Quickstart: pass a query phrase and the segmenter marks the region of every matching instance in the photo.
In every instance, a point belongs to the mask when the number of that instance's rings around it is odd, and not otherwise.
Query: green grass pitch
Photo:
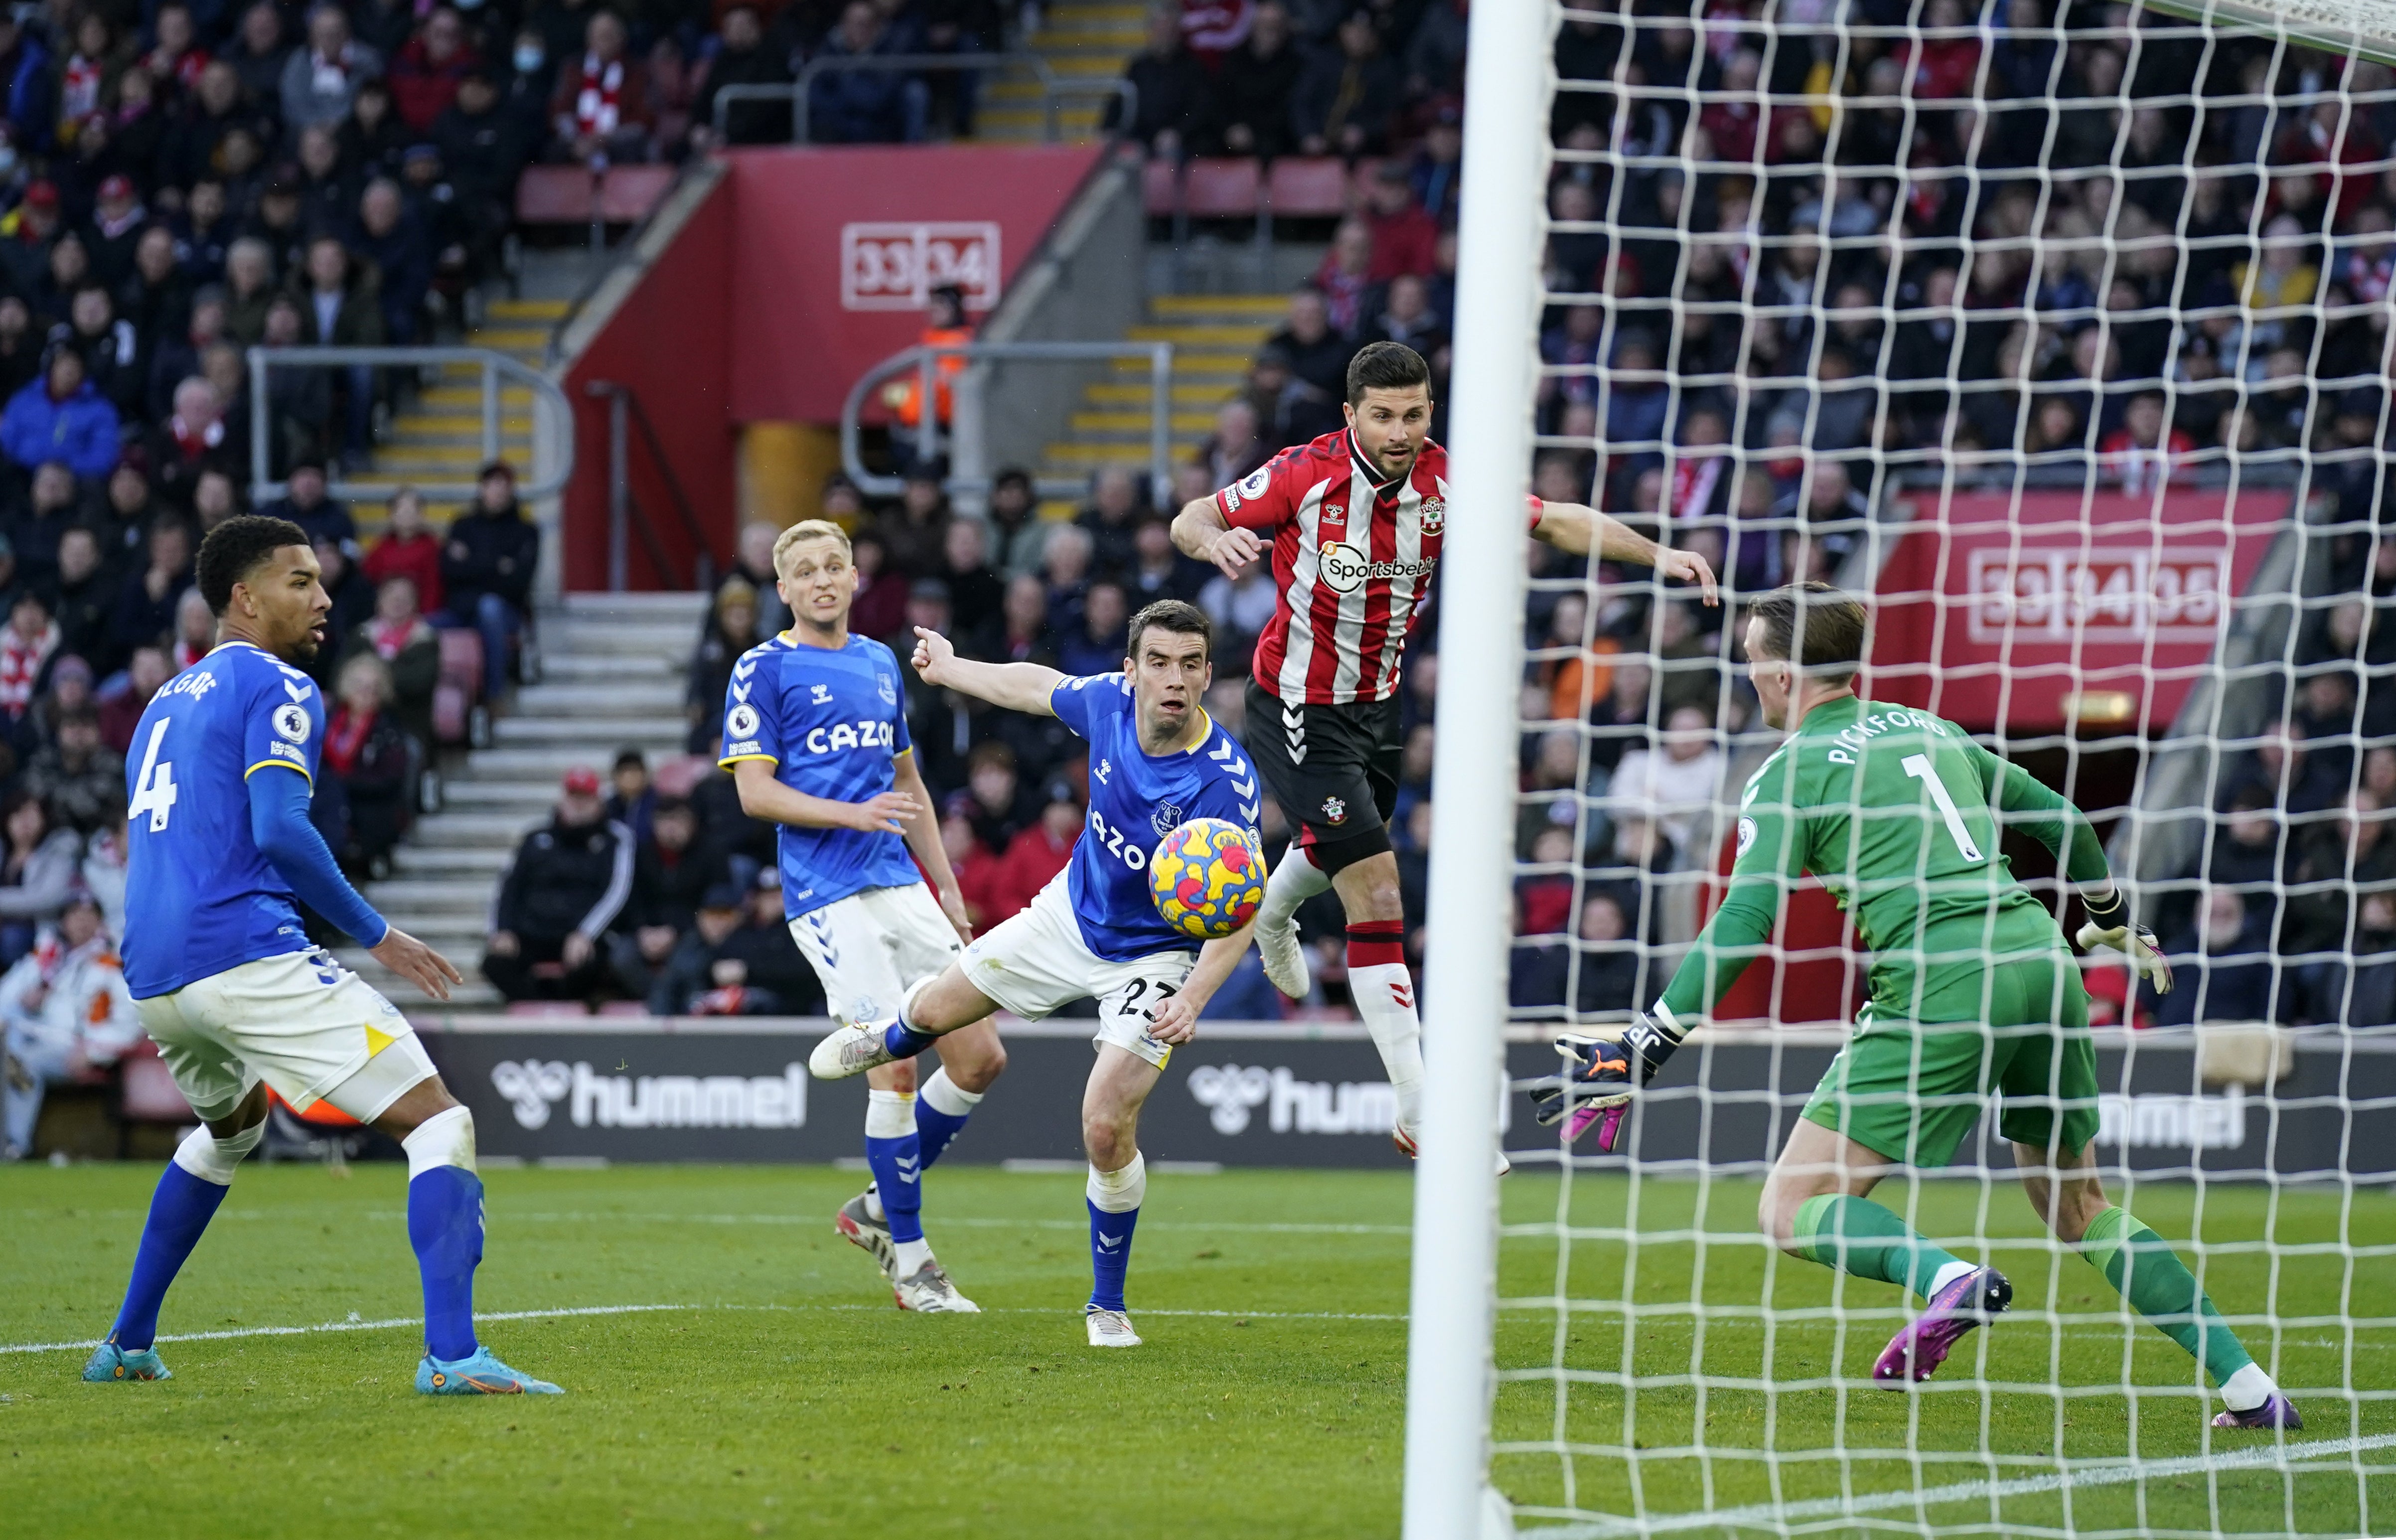
[[[479,1304],[486,1313],[671,1306],[624,1314],[541,1314],[484,1326],[503,1357],[567,1386],[565,1399],[421,1400],[411,1392],[418,1300],[397,1166],[248,1168],[166,1307],[164,1334],[335,1325],[352,1329],[164,1342],[171,1383],[84,1387],[80,1351],[21,1348],[95,1338],[113,1313],[156,1167],[0,1170],[0,1534],[188,1536],[496,1534],[1112,1536],[1349,1536],[1395,1533],[1401,1461],[1410,1188],[1403,1175],[1278,1172],[1155,1176],[1136,1243],[1130,1298],[1147,1347],[1104,1355],[1085,1348],[1075,1313],[1087,1284],[1079,1177],[944,1167],[928,1185],[934,1241],[985,1316],[918,1319],[891,1309],[868,1260],[831,1233],[830,1215],[860,1177],[826,1167],[493,1170]],[[1812,1384],[1831,1366],[1860,1378],[1896,1316],[1893,1289],[1849,1285],[1850,1331],[1796,1315],[1764,1334],[1726,1313],[1697,1332],[1687,1311],[1640,1316],[1627,1340],[1643,1388],[1627,1439],[1619,1387],[1537,1377],[1500,1387],[1497,1437],[1644,1446],[1635,1473],[1654,1510],[1738,1509],[1775,1495],[1761,1464],[1678,1454],[1702,1420],[1707,1444],[1804,1454],[1830,1447],[1973,1451],[1984,1423],[1999,1454],[2127,1453],[2160,1461],[2200,1450],[2200,1411],[2178,1351],[2149,1331],[2127,1351],[2139,1395],[2121,1394],[2123,1331],[2100,1320],[1989,1333],[1988,1374],[2097,1389],[2062,1401],[2034,1391],[1903,1396]],[[1831,1303],[1829,1274],[1765,1258],[1750,1241],[1754,1188],[1646,1181],[1638,1186],[1640,1247],[1576,1240],[1567,1286],[1581,1300],[1687,1301],[1751,1310],[1764,1295],[1801,1312]],[[2205,1531],[2256,1532],[2348,1533],[2396,1525],[2396,1486],[2343,1458],[2310,1475],[2232,1469],[2071,1493],[2074,1527]],[[2230,1313],[2396,1315],[2396,1268],[2219,1258],[2207,1278]],[[1502,1316],[1502,1365],[1618,1371],[1627,1343],[1621,1312],[1527,1307]],[[1635,1471],[1619,1456],[1501,1454],[1498,1479],[1520,1504],[1624,1512]],[[2279,1332],[2282,1379],[2312,1385],[2396,1388],[2396,1334],[2299,1325]],[[2274,1223],[2282,1239],[2396,1242],[2396,1199],[2283,1192]],[[1999,1243],[2027,1307],[2094,1311],[2103,1292],[2078,1259]],[[1779,1469],[1784,1499],[1910,1489],[1903,1461],[1792,1459]],[[1928,1520],[2017,1533],[2064,1521],[2053,1493],[1873,1517],[1897,1528]],[[1519,1233],[1505,1242],[1501,1291],[1521,1299],[1557,1292],[1555,1239]],[[2388,1401],[2311,1400],[2307,1440],[2396,1431]],[[1576,1179],[1568,1215],[1577,1226],[1619,1226],[1633,1189],[1613,1175]],[[2210,1239],[2260,1236],[2266,1194],[2215,1188],[2203,1215]],[[1536,1226],[1559,1213],[1555,1177],[1524,1170],[1504,1184],[1508,1222]],[[1926,1228],[1971,1229],[1977,1190],[1948,1182],[1922,1188]],[[2136,1208],[2170,1239],[2190,1233],[2190,1191],[2147,1187]],[[1999,1190],[1988,1210],[1991,1234],[2032,1234],[2017,1195]],[[2018,1471],[1937,1464],[1934,1485]]]

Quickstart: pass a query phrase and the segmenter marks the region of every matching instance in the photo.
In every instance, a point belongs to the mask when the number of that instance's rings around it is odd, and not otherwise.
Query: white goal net
[[[2123,1535],[2396,1532],[2396,538],[2383,540],[2396,246],[2396,79],[2379,7],[2004,0],[1661,0],[1636,7],[1476,5],[1468,100],[1462,270],[1448,432],[1458,493],[1443,580],[1426,1039],[1432,1089],[1418,1178],[1407,1534],[1854,1533]],[[1993,1099],[1951,1158],[1889,1176],[1870,1201],[1937,1251],[2010,1278],[2012,1308],[1910,1391],[1875,1383],[1874,1357],[1923,1306],[1916,1292],[1780,1252],[1758,1227],[1762,1182],[1869,993],[1849,921],[1816,883],[1794,886],[1767,948],[1639,1101],[1614,1156],[1535,1128],[1521,1091],[1557,1069],[1556,1032],[1606,1033],[1653,1004],[1724,891],[1742,788],[1776,745],[1745,666],[1742,599],[1812,578],[1867,600],[1866,696],[1937,714],[2089,814],[2132,906],[2172,955],[2178,987],[2159,996],[2102,952],[2083,961],[2096,1067],[2093,1148],[2131,1264],[2091,1234],[2063,1244],[2025,1200]],[[1719,610],[1642,570],[1521,551],[1506,513],[1524,491],[1597,507],[1708,557],[1724,581]],[[2218,1428],[2226,1332],[2303,1414],[2303,1427]],[[2047,849],[2009,823],[2002,852],[2072,935],[2084,915]],[[1485,1156],[1501,1073],[1511,1080],[1512,1175],[1496,1184]],[[2201,1293],[2159,1308],[2153,1275],[2166,1249]]]

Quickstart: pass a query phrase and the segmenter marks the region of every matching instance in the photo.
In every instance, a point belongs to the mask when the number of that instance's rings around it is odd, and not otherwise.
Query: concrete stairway
[[[1041,28],[1028,38],[1030,46],[1063,83],[1119,79],[1127,61],[1142,46],[1146,13],[1143,5],[1063,0],[1045,8]],[[1040,85],[1018,73],[983,83],[974,136],[983,141],[1040,142],[1045,129]],[[1060,98],[1058,114],[1060,138],[1071,142],[1097,138],[1106,97],[1094,93]]]
[[[468,365],[456,365],[445,370],[443,382],[421,391],[396,417],[376,447],[371,467],[357,480],[393,490],[411,483],[471,481],[484,460],[479,373]],[[567,311],[567,301],[555,299],[502,299],[488,303],[484,323],[462,339],[464,344],[504,352],[537,369],[544,367],[551,331]],[[523,387],[502,389],[501,452],[521,472],[531,464],[533,422],[531,390]],[[382,502],[361,500],[353,510],[363,530],[379,533],[383,522]],[[455,511],[455,504],[428,504],[428,511],[437,524],[446,524]]]
[[[496,1008],[499,999],[476,971],[497,884],[523,834],[548,820],[565,771],[584,764],[603,775],[620,748],[637,747],[657,765],[680,754],[687,727],[683,709],[686,670],[698,639],[705,595],[672,594],[571,595],[539,617],[542,682],[521,688],[493,724],[494,747],[473,751],[444,774],[444,811],[423,816],[394,856],[395,876],[367,888],[367,896],[394,925],[442,949],[469,977],[454,1002],[457,1008]],[[358,949],[342,958],[409,1012],[430,1008],[430,1002]]]
[[[1288,302],[1282,295],[1165,295],[1151,300],[1151,321],[1128,330],[1130,341],[1167,340],[1177,344],[1170,425],[1176,460],[1189,455],[1211,431],[1217,407],[1238,390],[1256,350],[1278,325]],[[1082,406],[1070,417],[1071,436],[1045,445],[1041,473],[1053,476],[1085,476],[1107,464],[1146,467],[1153,401],[1145,363],[1126,360],[1116,364],[1110,378],[1086,387]],[[1043,506],[1045,517],[1070,517],[1074,505],[1061,501]]]

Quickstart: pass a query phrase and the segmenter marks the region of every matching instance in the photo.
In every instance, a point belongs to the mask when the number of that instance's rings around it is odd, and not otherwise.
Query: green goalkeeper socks
[[[1804,1256],[1825,1266],[1860,1277],[1901,1285],[1926,1299],[1933,1293],[1933,1279],[1944,1268],[1962,1265],[1960,1259],[1918,1236],[1893,1211],[1864,1199],[1842,1195],[1819,1195],[1804,1201],[1795,1215],[1794,1233]]]
[[[2254,1361],[2184,1263],[2154,1231],[2118,1206],[2107,1208],[2089,1225],[2079,1249],[2133,1308],[2200,1361],[2218,1385]]]

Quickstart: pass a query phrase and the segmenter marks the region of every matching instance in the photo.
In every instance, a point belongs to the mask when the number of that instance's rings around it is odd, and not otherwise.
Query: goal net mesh
[[[1516,1087],[1553,1069],[1556,1029],[1602,1033],[1656,1000],[1724,889],[1742,788],[1775,745],[1744,666],[1742,598],[1808,578],[1872,597],[1867,695],[1946,717],[2090,813],[2139,918],[2165,938],[2179,981],[2168,999],[2083,959],[2102,1090],[2095,1145],[2108,1194],[2165,1240],[2306,1417],[2302,1432],[2215,1430],[2212,1382],[2026,1202],[1992,1104],[1948,1165],[1892,1175],[1872,1196],[1923,1236],[2013,1279],[2014,1308],[1911,1393],[1880,1388],[1870,1365],[1918,1301],[1774,1250],[1756,1221],[1764,1175],[1863,1003],[1868,985],[1846,919],[1817,885],[1793,888],[1772,943],[1626,1122],[1624,1154],[1561,1145],[1514,1108],[1498,1273],[1492,1480],[1524,1533],[1852,1533],[2134,1535],[2387,1532],[2395,1527],[2396,1109],[2396,543],[2377,538],[2387,452],[2396,85],[2360,9],[2277,24],[2255,11],[2004,0],[1663,0],[1642,8],[1557,11],[1533,490],[1605,509],[1708,556],[1725,584],[1718,610],[1646,573],[1530,551],[1509,1064]],[[2002,852],[2071,934],[2083,911],[2043,848],[2008,828]]]

